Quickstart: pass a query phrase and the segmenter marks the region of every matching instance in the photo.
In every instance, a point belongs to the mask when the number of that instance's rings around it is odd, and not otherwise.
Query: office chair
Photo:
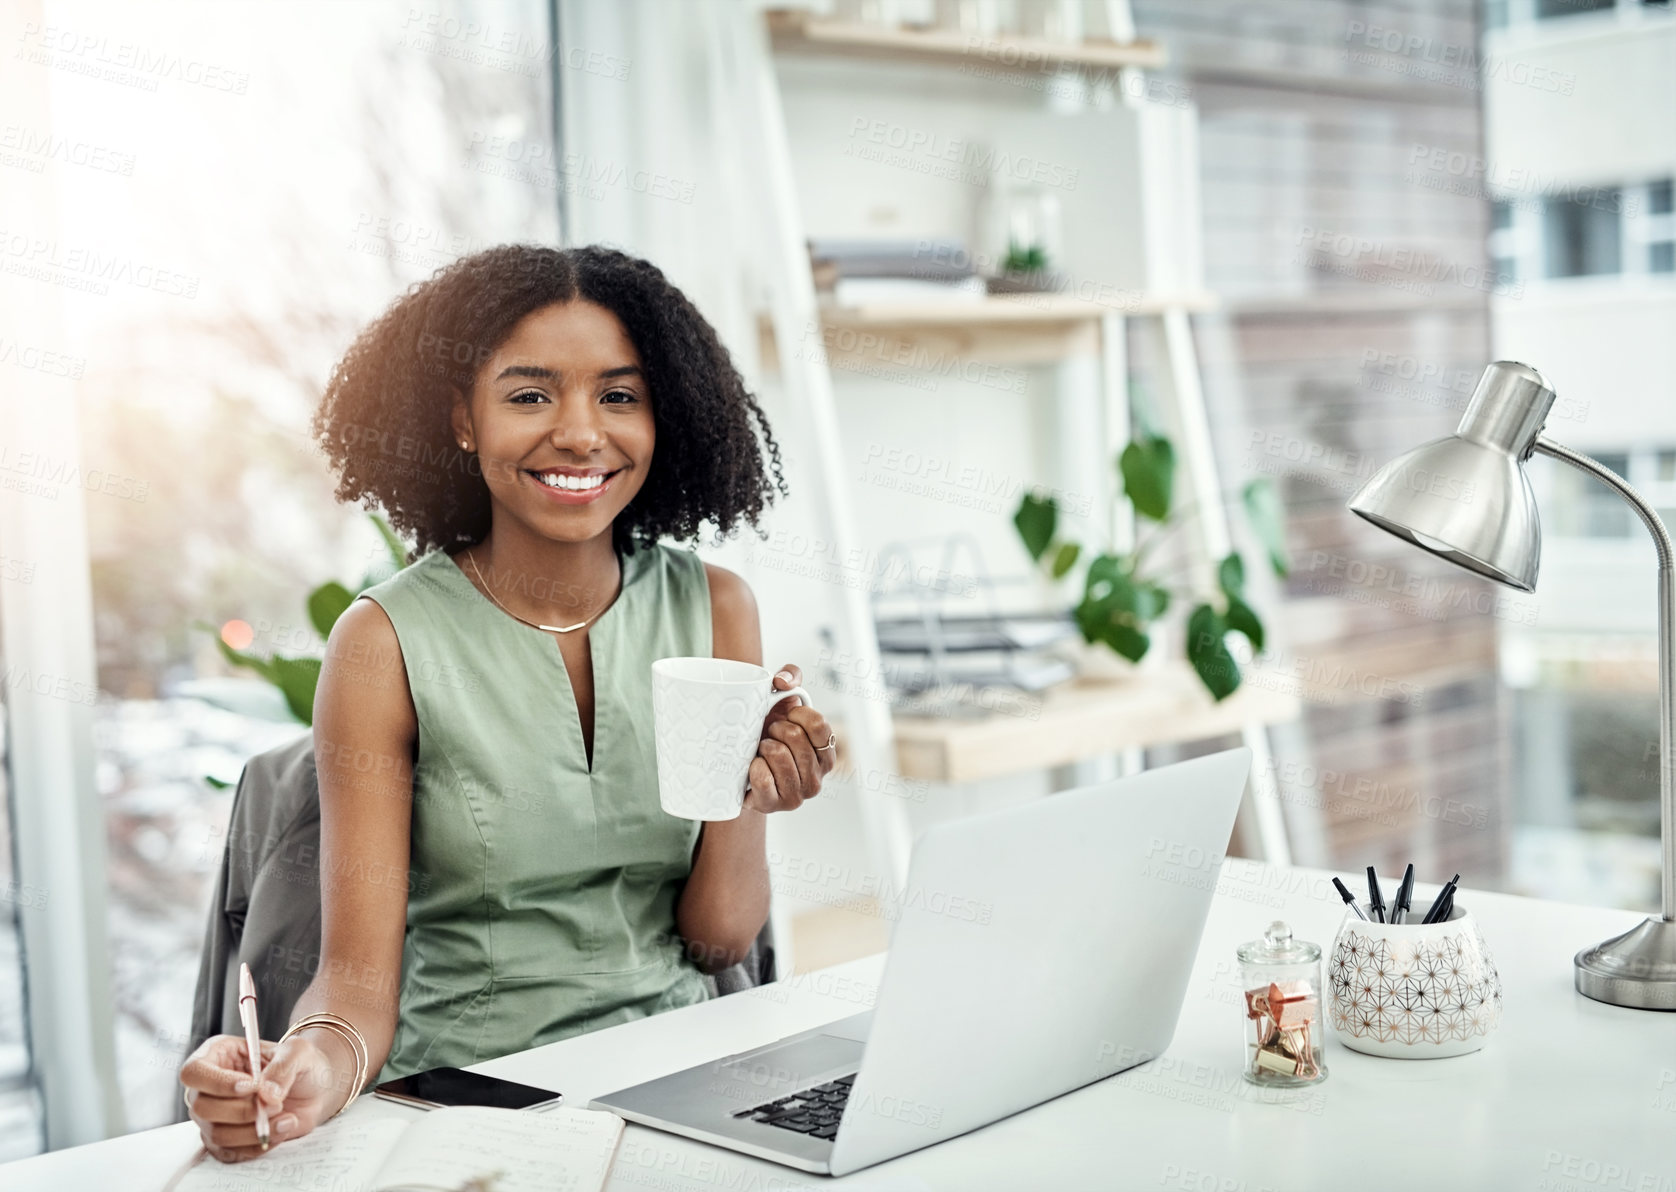
[[[256,984],[260,1036],[277,1039],[288,1028],[295,1002],[312,979],[320,951],[319,796],[311,731],[250,759],[242,771],[231,810],[222,861],[210,907],[193,1006],[188,1054],[213,1034],[243,1034],[238,1012],[238,976],[240,963],[249,963]],[[717,997],[773,982],[777,975],[771,921],[765,924],[743,961],[706,979]],[[177,1101],[177,1120],[184,1120],[184,1106]]]

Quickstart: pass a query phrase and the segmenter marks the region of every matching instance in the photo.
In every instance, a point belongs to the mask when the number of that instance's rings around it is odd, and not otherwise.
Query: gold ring
[[[818,752],[828,749],[835,749],[836,743],[836,735],[834,731],[827,744],[815,748]]]

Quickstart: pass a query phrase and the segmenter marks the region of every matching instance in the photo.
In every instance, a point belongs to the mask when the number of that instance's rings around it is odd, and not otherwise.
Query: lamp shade
[[[1521,591],[1534,591],[1540,563],[1540,524],[1535,499],[1524,467],[1556,395],[1534,367],[1502,360],[1487,367],[1454,434],[1411,450],[1381,468],[1350,500],[1349,508],[1364,519],[1451,562]]]

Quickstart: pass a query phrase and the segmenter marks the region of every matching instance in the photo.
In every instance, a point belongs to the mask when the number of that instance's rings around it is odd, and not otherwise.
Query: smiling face
[[[645,483],[652,458],[655,434],[650,395],[637,351],[617,316],[595,303],[578,300],[542,307],[519,320],[508,338],[477,371],[471,395],[457,395],[451,421],[457,440],[467,441],[478,456],[497,516],[511,516],[542,538],[580,543],[604,533]]]

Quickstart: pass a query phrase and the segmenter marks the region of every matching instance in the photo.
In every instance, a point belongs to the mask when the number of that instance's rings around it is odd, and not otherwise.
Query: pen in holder
[[[1371,1055],[1404,1059],[1442,1058],[1480,1050],[1502,1017],[1501,981],[1478,925],[1464,906],[1453,904],[1446,919],[1431,924],[1366,922],[1348,910],[1336,936],[1328,966],[1329,1019],[1343,1046]]]

